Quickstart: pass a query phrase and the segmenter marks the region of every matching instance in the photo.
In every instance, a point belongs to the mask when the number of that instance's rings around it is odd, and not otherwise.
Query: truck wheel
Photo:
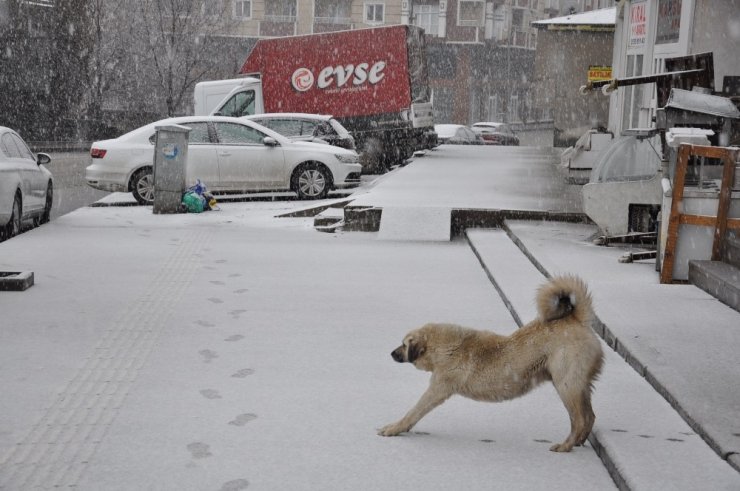
[[[139,204],[146,205],[152,205],[154,197],[154,185],[153,172],[152,168],[146,167],[134,173],[131,179],[129,186],[132,192],[133,196]]]
[[[322,165],[314,163],[308,163],[300,166],[295,170],[291,180],[291,187],[297,194],[299,199],[305,200],[310,199],[322,199],[326,197],[332,185],[332,177],[330,171]]]
[[[360,162],[362,166],[362,172],[365,174],[380,174],[384,173],[388,170],[385,165],[384,159],[383,144],[381,140],[377,138],[369,138],[364,142],[360,156]]]

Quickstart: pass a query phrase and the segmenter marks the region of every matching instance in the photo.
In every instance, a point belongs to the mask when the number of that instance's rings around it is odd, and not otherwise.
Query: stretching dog
[[[410,430],[421,418],[455,394],[481,401],[496,402],[520,397],[544,381],[552,381],[570,416],[571,430],[564,442],[551,446],[550,451],[567,452],[575,445],[582,445],[591,431],[595,420],[591,404],[592,385],[600,372],[603,364],[603,354],[600,342],[591,327],[593,313],[590,295],[583,281],[573,276],[562,276],[553,279],[540,287],[537,293],[538,318],[508,336],[465,328],[449,324],[428,324],[407,334],[400,346],[390,354],[396,362],[411,362],[417,369],[432,372],[429,387],[415,406],[398,422],[383,427],[378,434],[384,436],[394,436]]]

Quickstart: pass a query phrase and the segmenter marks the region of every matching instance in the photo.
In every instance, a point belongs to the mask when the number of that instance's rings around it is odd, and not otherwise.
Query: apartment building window
[[[460,0],[458,4],[458,26],[466,26],[481,27],[484,25],[485,15],[485,0]]]
[[[329,22],[340,23],[344,22],[349,23],[351,22],[351,2],[334,1],[321,3],[317,1],[315,4],[314,11],[315,21],[322,22]]]
[[[498,95],[493,95],[488,97],[487,120],[490,121],[499,121],[501,116],[499,112],[499,104]]]
[[[520,121],[519,108],[519,95],[512,95],[509,100],[509,122],[516,122]]]
[[[252,15],[252,0],[234,0],[234,17],[238,19],[251,19]]]
[[[439,31],[439,4],[435,5],[414,5],[413,9],[414,25],[418,26],[424,29],[426,34],[436,36]]]
[[[279,20],[291,22],[295,21],[297,14],[297,4],[296,0],[273,0],[269,2],[265,2],[265,16],[271,20]]]
[[[203,14],[207,16],[218,16],[224,13],[224,5],[223,0],[204,0],[202,8]]]
[[[365,3],[365,22],[368,24],[382,24],[384,21],[384,3]]]

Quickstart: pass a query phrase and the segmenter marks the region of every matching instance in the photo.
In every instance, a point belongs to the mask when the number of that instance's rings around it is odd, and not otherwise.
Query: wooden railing
[[[660,277],[661,283],[673,283],[673,272],[680,225],[708,226],[714,228],[711,260],[716,261],[721,259],[723,246],[726,236],[727,229],[740,229],[740,218],[729,218],[729,212],[733,188],[737,188],[738,184],[735,179],[736,171],[740,149],[734,148],[702,146],[682,144],[679,149],[675,173],[672,202],[668,225],[666,243]],[[692,156],[723,160],[723,169],[719,197],[717,216],[696,215],[683,213],[683,199],[688,163]]]

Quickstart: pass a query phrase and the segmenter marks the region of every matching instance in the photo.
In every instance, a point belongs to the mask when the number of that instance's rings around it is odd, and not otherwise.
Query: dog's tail
[[[585,283],[578,277],[571,275],[565,275],[552,278],[538,289],[536,299],[539,318],[543,322],[548,322],[572,316],[577,321],[584,324],[590,324],[593,316],[591,297]]]

